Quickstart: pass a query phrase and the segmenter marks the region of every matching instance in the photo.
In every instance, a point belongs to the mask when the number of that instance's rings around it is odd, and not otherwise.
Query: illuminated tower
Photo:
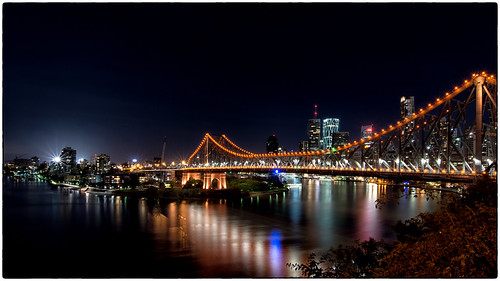
[[[308,120],[307,132],[308,136],[308,149],[311,151],[315,151],[320,149],[320,144],[321,124],[321,120],[317,118],[317,105],[315,105],[315,107],[314,118]]]
[[[323,119],[322,132],[323,145],[323,149],[329,149],[332,147],[333,143],[333,134],[337,132],[338,132],[339,124],[339,119],[333,118],[325,118],[327,119]]]

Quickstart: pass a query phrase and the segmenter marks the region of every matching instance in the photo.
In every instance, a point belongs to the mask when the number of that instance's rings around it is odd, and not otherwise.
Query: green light
[[[332,147],[331,149],[331,153],[334,153],[338,150],[336,148]]]

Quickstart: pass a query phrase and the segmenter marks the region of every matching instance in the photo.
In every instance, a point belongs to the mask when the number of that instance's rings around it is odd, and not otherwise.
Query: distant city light
[[[57,157],[54,157],[53,160],[54,162],[58,163],[62,160],[61,159],[58,155]]]
[[[134,163],[137,163],[137,159],[132,159],[133,164]]]

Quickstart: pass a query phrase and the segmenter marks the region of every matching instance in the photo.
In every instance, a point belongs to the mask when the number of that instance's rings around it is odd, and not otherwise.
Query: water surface
[[[435,210],[438,204],[421,196],[400,199],[398,204],[389,204],[380,209],[375,209],[375,201],[380,194],[391,192],[392,188],[369,183],[322,180],[310,180],[288,179],[292,184],[288,193],[268,195],[232,202],[221,200],[208,200],[169,202],[155,201],[132,197],[91,195],[77,191],[67,191],[49,186],[45,183],[16,183],[4,182],[3,199],[3,267],[4,277],[103,277],[287,277],[300,276],[300,272],[293,271],[286,267],[286,262],[305,262],[311,252],[323,253],[332,246],[352,243],[356,240],[377,239],[394,240],[395,236],[390,226],[399,220],[411,218],[422,212]]]

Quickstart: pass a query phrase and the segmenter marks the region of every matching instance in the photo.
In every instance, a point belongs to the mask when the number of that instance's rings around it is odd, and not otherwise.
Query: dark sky
[[[76,148],[78,158],[90,159],[93,154],[107,153],[113,162],[121,163],[133,158],[150,159],[161,154],[163,136],[167,136],[167,162],[187,159],[207,132],[226,135],[238,145],[253,152],[264,152],[267,136],[276,134],[281,144],[289,150],[297,150],[299,141],[306,140],[306,125],[317,103],[320,118],[340,118],[340,131],[349,131],[352,139],[360,137],[360,126],[373,123],[376,131],[399,120],[399,98],[404,95],[414,95],[417,108],[443,95],[478,70],[497,74],[497,3],[477,4],[326,4],[186,4],[61,4],[19,4],[5,3],[3,7],[3,122],[4,160],[37,156],[47,161],[67,145]]]

